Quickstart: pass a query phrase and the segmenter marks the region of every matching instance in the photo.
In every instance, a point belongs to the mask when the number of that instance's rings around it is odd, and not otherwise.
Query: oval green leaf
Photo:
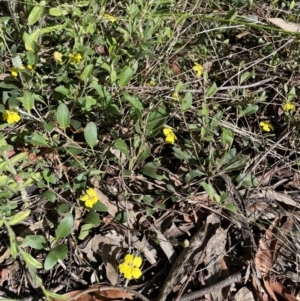
[[[27,269],[29,267],[38,269],[43,267],[41,263],[31,256],[31,255],[20,248],[19,249],[19,250],[26,264]]]
[[[89,122],[86,126],[84,132],[84,137],[86,142],[92,150],[94,147],[98,142],[98,133],[96,124],[93,122]]]
[[[55,237],[57,240],[63,238],[64,238],[70,234],[73,226],[73,218],[72,214],[67,214],[61,221],[57,228],[55,232]]]
[[[84,82],[86,82],[91,76],[93,72],[94,65],[92,64],[88,64],[90,65],[86,66],[84,70],[80,76],[80,79]]]
[[[32,248],[39,250],[44,249],[47,245],[47,243],[45,237],[41,235],[27,235],[25,239],[25,242]]]
[[[63,103],[62,103],[58,106],[57,111],[57,120],[59,124],[64,130],[69,126],[70,120],[70,115],[68,107]]]
[[[44,265],[45,270],[49,270],[53,267],[54,267],[58,260],[63,260],[67,257],[68,253],[68,250],[66,246],[64,245],[59,245],[50,251],[45,260]]]
[[[128,157],[129,155],[128,147],[125,141],[121,139],[117,139],[115,142],[114,147],[115,148],[121,151],[124,155]]]
[[[213,84],[207,91],[205,96],[208,97],[210,97],[214,95],[217,91],[217,87],[216,83],[213,83]]]
[[[119,86],[122,87],[126,86],[129,83],[131,79],[134,74],[134,71],[128,66],[123,69],[122,70],[118,77],[119,77]]]
[[[26,211],[22,211],[18,213],[11,217],[11,218],[7,223],[11,226],[19,224],[20,222],[26,219],[29,215],[31,211],[29,210],[24,210]]]
[[[46,5],[46,1],[41,1],[38,5],[33,8],[30,13],[28,19],[28,24],[29,26],[33,25],[40,19],[43,12],[44,6]]]

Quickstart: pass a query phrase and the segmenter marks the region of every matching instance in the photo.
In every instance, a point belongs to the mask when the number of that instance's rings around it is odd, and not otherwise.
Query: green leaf
[[[128,92],[123,92],[123,95],[126,100],[130,102],[135,110],[136,113],[140,121],[142,121],[142,114],[143,108],[142,104],[138,98],[138,97],[133,96],[127,93]]]
[[[34,97],[32,93],[28,91],[25,91],[23,96],[22,99],[22,103],[24,108],[29,112],[30,112],[30,111],[34,106]]]
[[[22,62],[22,61],[19,55],[15,55],[17,56],[12,57],[12,63],[15,68],[21,69],[23,65]]]
[[[242,111],[241,116],[249,116],[257,112],[259,108],[258,105],[253,105],[251,104],[249,105]]]
[[[215,193],[215,191],[211,184],[208,184],[204,182],[199,183],[201,184],[201,185],[208,194],[210,199],[213,200]]]
[[[119,150],[127,157],[129,157],[129,154],[128,147],[125,141],[121,139],[117,139],[114,144],[114,148]]]
[[[30,210],[27,210],[19,212],[10,218],[7,222],[10,226],[16,225],[20,223],[22,221],[23,221],[30,215],[31,211]]]
[[[68,253],[68,251],[67,246],[63,245],[59,245],[50,251],[45,260],[44,265],[45,270],[49,270],[53,267],[54,267],[58,260],[63,260],[67,257]]]
[[[94,147],[98,142],[98,133],[96,124],[93,122],[89,122],[86,126],[84,130],[84,137],[86,142],[92,150]]]
[[[23,250],[21,249],[23,248],[19,248],[19,251],[25,262],[27,268],[29,268],[29,267],[38,269],[43,267],[41,263],[34,258],[28,253]]]
[[[224,207],[229,210],[233,212],[233,213],[237,213],[237,209],[236,206],[231,203],[228,203],[224,204]]]
[[[69,10],[67,9],[63,9],[59,7],[54,7],[56,8],[50,8],[49,11],[49,15],[54,16],[63,16],[68,14],[69,12]]]
[[[83,222],[87,224],[91,224],[95,226],[99,226],[100,224],[100,219],[98,214],[92,211],[90,211],[83,220]]]
[[[132,216],[133,215],[132,212],[128,211],[128,216],[126,211],[121,211],[117,213],[114,220],[117,222],[122,223],[128,222],[128,221]]]
[[[102,202],[98,201],[96,204],[95,203],[91,209],[96,211],[107,212],[108,212],[108,210],[106,206]]]
[[[64,95],[67,96],[70,94],[70,90],[63,85],[58,86],[56,89],[55,87],[55,91]]]
[[[245,82],[252,76],[252,73],[250,72],[246,72],[242,74],[240,80],[240,84],[244,83]]]
[[[119,79],[119,86],[122,87],[126,86],[130,81],[133,75],[134,75],[134,71],[128,66],[126,66],[126,67],[122,69],[118,77]]]
[[[40,146],[40,145],[44,146],[48,146],[47,140],[46,140],[45,136],[41,135],[36,133],[36,134],[33,135],[29,141],[32,145],[36,145]]]
[[[218,88],[215,82],[214,82],[212,86],[207,90],[205,95],[206,97],[210,97],[214,95],[217,91],[217,87]]]
[[[242,182],[242,184],[241,185],[247,188],[249,188],[256,187],[258,184],[258,180],[254,175],[241,173],[236,179],[236,180],[238,183]]]
[[[161,165],[157,162],[148,162],[140,171],[140,172],[147,176],[148,176],[154,179],[161,180],[167,180],[167,177],[164,175],[158,175],[157,172],[157,167],[158,167]]]
[[[67,214],[61,221],[58,226],[55,232],[55,236],[56,240],[63,238],[64,238],[70,234],[73,226],[73,218],[72,214]]]
[[[56,26],[51,26],[42,28],[42,34],[50,33],[51,32],[56,31],[56,32],[61,30],[64,29],[65,25],[54,25]]]
[[[182,100],[181,107],[182,105],[182,110],[185,111],[189,109],[190,109],[190,108],[192,104],[192,94],[189,92],[188,91],[185,95],[185,96]]]
[[[27,235],[25,239],[25,241],[30,247],[35,249],[40,250],[44,249],[47,245],[47,243],[45,237],[41,235]]]
[[[231,146],[234,138],[234,134],[233,133],[230,129],[224,128],[222,128],[222,134],[221,139],[223,148],[229,149]]]
[[[95,227],[93,224],[85,224],[81,226],[80,231],[78,238],[79,240],[83,240],[84,239],[88,236],[91,229]]]
[[[23,40],[25,44],[25,49],[32,52],[35,42],[36,44],[41,34],[41,30],[38,28],[30,34],[27,34],[25,31],[23,35]]]
[[[59,124],[64,130],[69,126],[70,120],[70,115],[68,107],[63,103],[62,103],[58,106],[57,111],[57,120]]]
[[[166,119],[169,115],[169,110],[163,105],[161,105],[158,107],[150,113],[147,117],[146,133],[148,138],[150,138],[154,137],[159,133],[161,133],[161,129],[162,127],[165,123]]]
[[[225,17],[225,20],[228,20],[233,21],[236,17],[238,15],[238,11],[235,9],[231,9],[227,14]]]
[[[90,65],[86,66],[84,70],[80,76],[80,79],[84,82],[86,82],[89,78],[90,80],[91,74],[92,76],[94,65],[92,64],[88,64]]]
[[[54,201],[55,203],[56,197],[56,196],[54,192],[52,191],[48,190],[44,192],[43,192],[41,196],[41,197],[46,199],[53,203]]]
[[[149,144],[144,144],[140,147],[139,152],[137,158],[137,162],[141,163],[143,162],[150,156],[151,152],[151,146],[147,145]]]
[[[203,101],[201,110],[198,111],[199,115],[202,116],[208,116],[209,114],[209,110],[210,112],[208,105],[204,102]]]
[[[46,5],[46,1],[41,1],[38,5],[33,8],[30,13],[28,19],[28,24],[29,26],[33,25],[40,19],[43,12],[44,6]]]
[[[224,166],[223,170],[221,170],[225,173],[241,169],[245,166],[249,159],[249,157],[248,155],[238,154],[236,156],[231,159],[226,167]]]
[[[175,157],[177,157],[177,158],[188,162],[188,161],[192,159],[190,153],[189,155],[186,151],[182,151],[181,148],[174,147],[171,149],[173,149]]]
[[[16,241],[16,237],[14,233],[11,228],[7,225],[10,243],[10,248],[11,254],[14,259],[16,259],[16,258],[18,254]]]

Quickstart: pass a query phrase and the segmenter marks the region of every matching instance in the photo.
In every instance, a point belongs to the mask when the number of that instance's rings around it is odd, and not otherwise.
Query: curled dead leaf
[[[297,23],[286,21],[280,18],[268,18],[268,21],[272,23],[278,27],[287,31],[294,32],[300,32],[300,23]]]
[[[172,66],[173,74],[176,76],[180,74],[181,72],[181,71],[176,61],[174,59],[172,62]]]
[[[74,300],[79,301],[107,301],[108,299],[112,301],[118,299],[118,300],[123,299],[127,299],[132,300],[133,296],[130,294],[120,289],[115,288],[111,287],[100,287],[99,285],[95,285],[85,290],[78,290],[69,292],[63,295],[63,296],[67,298],[66,300],[70,301]],[[60,301],[63,299],[53,298],[52,301]]]

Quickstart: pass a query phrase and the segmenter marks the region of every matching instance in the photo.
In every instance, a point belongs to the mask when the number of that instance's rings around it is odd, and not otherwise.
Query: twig
[[[70,276],[77,281],[83,284],[83,285],[87,285],[88,283],[84,280],[79,277],[72,272],[70,272]],[[59,259],[58,262],[64,270],[67,270],[67,268],[65,264],[64,264],[62,260]]]
[[[239,189],[241,186],[243,182],[243,180],[247,175],[252,173],[257,167],[261,162],[261,161],[265,159],[268,154],[277,146],[287,137],[290,135],[291,131],[287,131],[284,135],[269,148],[265,153],[254,165],[249,172],[248,171],[237,186],[236,189]]]
[[[217,92],[220,91],[232,90],[241,89],[246,89],[260,86],[277,78],[277,76],[275,76],[247,85],[242,85],[226,86],[217,88]],[[156,87],[134,86],[133,86],[126,87],[126,90],[143,90],[158,91],[162,91],[167,90],[172,91],[176,89],[172,88],[168,87],[170,86]],[[181,92],[200,93],[204,91],[204,89],[183,89],[179,91]]]
[[[136,291],[130,288],[126,287],[127,288],[115,286],[105,286],[101,287],[97,286],[95,286],[81,292],[78,294],[67,299],[67,301],[77,300],[84,295],[88,294],[88,293],[105,291],[119,289],[132,294],[139,298],[140,300],[145,301],[150,301],[148,298]]]
[[[242,277],[242,273],[240,272],[237,273],[215,284],[205,288],[193,292],[185,295],[178,300],[181,301],[190,301],[210,293],[214,291],[217,291],[236,282],[237,282],[241,281]]]

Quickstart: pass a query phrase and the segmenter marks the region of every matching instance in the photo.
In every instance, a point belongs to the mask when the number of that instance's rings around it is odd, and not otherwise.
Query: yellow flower
[[[87,189],[85,194],[83,194],[80,198],[80,200],[84,202],[86,207],[90,208],[94,207],[92,206],[97,203],[99,199],[97,195],[95,190],[92,188],[88,188],[90,189]]]
[[[117,20],[117,18],[111,15],[106,13],[105,15],[104,13],[104,18],[111,22],[112,23],[116,22]]]
[[[55,51],[53,54],[53,58],[55,62],[61,64],[62,62],[62,53]]]
[[[288,101],[284,103],[283,106],[283,110],[287,112],[288,111],[294,111],[295,109],[295,103],[291,102],[288,102]]]
[[[157,84],[152,80],[150,80],[147,84],[147,86],[154,86]]]
[[[177,138],[172,129],[168,128],[164,128],[163,131],[164,135],[166,136],[165,141],[168,144],[174,144],[177,139]]]
[[[194,64],[193,69],[196,73],[199,78],[202,74],[203,72],[203,66],[199,64],[196,62],[195,61],[195,66]]]
[[[139,256],[135,256],[131,254],[127,254],[124,259],[124,262],[120,264],[119,265],[118,267],[121,274],[124,274],[124,278],[131,280],[132,278],[137,279],[141,277],[142,273],[141,269],[140,268],[142,264],[142,258]]]
[[[81,62],[82,58],[81,54],[79,53],[75,53],[77,54],[72,55],[74,54],[69,54],[68,56],[70,59],[70,64],[75,64],[73,63],[79,64]]]
[[[32,71],[33,69],[32,65],[28,64],[27,67],[28,70]]]
[[[173,92],[175,93],[172,93],[172,97],[173,99],[178,101],[182,99],[182,98],[177,92]]]
[[[12,67],[8,70],[10,71],[12,76],[16,78],[18,76],[19,70],[23,70],[26,68],[23,66],[22,65],[19,69],[14,67]]]
[[[2,117],[3,115],[3,119],[7,121],[7,123],[11,124],[14,123],[19,122],[21,118],[19,114],[16,109],[11,109],[13,110],[6,110],[4,111]]]
[[[260,125],[263,131],[270,132],[270,131],[274,131],[274,127],[273,126],[270,122],[266,121],[262,121],[261,120]]]

